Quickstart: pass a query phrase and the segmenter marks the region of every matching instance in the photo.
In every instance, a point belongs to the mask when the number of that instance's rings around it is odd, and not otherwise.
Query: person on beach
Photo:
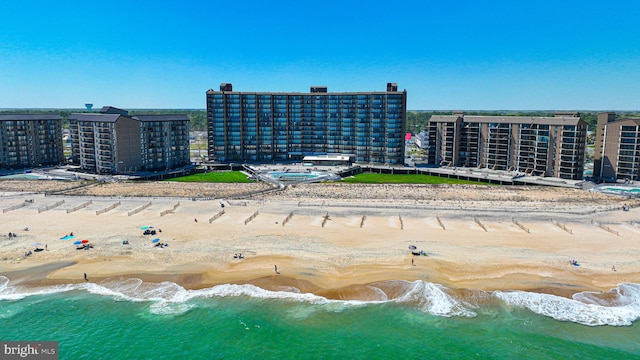
[[[275,272],[276,274],[280,274],[278,270],[277,265],[274,265]]]
[[[84,277],[85,281],[88,281],[88,278],[86,273],[84,273]]]

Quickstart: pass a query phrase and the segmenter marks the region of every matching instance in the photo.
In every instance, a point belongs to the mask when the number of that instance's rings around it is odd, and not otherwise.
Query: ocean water
[[[428,282],[388,282],[372,287],[382,295],[379,301],[338,301],[296,291],[269,291],[250,285],[222,285],[200,290],[187,290],[174,283],[147,283],[134,279],[30,288],[12,285],[8,279],[0,276],[0,341],[59,341],[60,359],[402,359],[566,359],[578,357],[582,359],[640,359],[640,284],[621,284],[608,294],[577,293],[573,299],[525,292],[456,292]]]

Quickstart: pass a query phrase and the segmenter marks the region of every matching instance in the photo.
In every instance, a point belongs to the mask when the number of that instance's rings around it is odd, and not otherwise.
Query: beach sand
[[[299,290],[332,298],[372,300],[377,296],[366,284],[398,280],[423,280],[443,285],[454,290],[524,290],[568,296],[581,291],[606,291],[623,282],[640,283],[640,226],[640,203],[636,200],[578,190],[546,187],[504,187],[476,185],[393,185],[309,184],[239,200],[234,197],[267,188],[262,184],[234,184],[124,183],[92,185],[76,189],[51,181],[58,194],[45,196],[47,182],[21,181],[0,181],[0,273],[14,284],[38,285],[83,282],[85,272],[91,282],[112,278],[137,278],[152,282],[172,281],[192,290],[227,283],[250,283],[271,290]],[[77,250],[73,242],[85,239],[95,246],[88,250]],[[411,256],[410,245],[426,252],[427,256]],[[157,235],[143,235],[143,226],[153,226]],[[39,242],[45,250],[23,256]],[[169,245],[161,249],[152,245],[154,237]],[[621,211],[623,203],[631,206],[631,211]],[[72,240],[59,239],[73,232]],[[241,252],[245,259],[233,258]],[[200,196],[212,199],[194,201]],[[580,266],[568,263],[574,258]]]

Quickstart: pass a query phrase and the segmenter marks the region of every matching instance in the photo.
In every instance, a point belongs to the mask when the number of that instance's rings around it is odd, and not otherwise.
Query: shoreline
[[[368,273],[360,276],[346,275],[328,277],[321,274],[301,273],[301,269],[295,269],[279,266],[280,275],[266,270],[243,273],[210,271],[193,272],[192,264],[153,272],[92,272],[91,264],[80,262],[60,262],[56,263],[39,264],[0,274],[9,278],[9,286],[19,286],[29,288],[85,283],[81,271],[90,273],[88,282],[98,283],[138,279],[146,283],[172,282],[188,290],[199,290],[227,284],[236,285],[250,284],[269,291],[289,291],[314,294],[332,300],[354,300],[367,301],[382,300],[370,289],[372,285],[378,286],[397,281],[413,282],[419,280],[446,287],[449,291],[460,294],[477,291],[491,292],[498,291],[520,291],[558,296],[571,299],[574,294],[583,292],[608,293],[622,283],[634,281],[624,281],[614,284],[609,281],[610,276],[596,275],[602,282],[601,286],[594,285],[591,275],[564,275],[562,279],[524,271],[502,273],[498,271],[493,274],[454,280],[428,269],[393,269],[367,266]],[[623,276],[639,279],[640,274],[636,273]],[[80,277],[67,277],[68,273],[77,273]],[[355,272],[355,269],[345,269],[345,273]],[[559,273],[564,271],[560,269],[553,269]],[[289,275],[288,270],[296,271]],[[115,264],[118,268],[124,264]]]

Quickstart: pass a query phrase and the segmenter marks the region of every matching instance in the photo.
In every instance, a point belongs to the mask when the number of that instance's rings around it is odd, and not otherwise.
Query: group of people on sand
[[[241,253],[236,253],[238,254],[234,254],[234,259],[244,259],[244,255]]]
[[[81,246],[76,247],[76,250],[89,250],[93,248],[93,245],[88,243],[83,243],[85,244],[81,244]]]
[[[166,243],[158,242],[154,244],[154,248],[155,247],[163,248],[169,245]]]

